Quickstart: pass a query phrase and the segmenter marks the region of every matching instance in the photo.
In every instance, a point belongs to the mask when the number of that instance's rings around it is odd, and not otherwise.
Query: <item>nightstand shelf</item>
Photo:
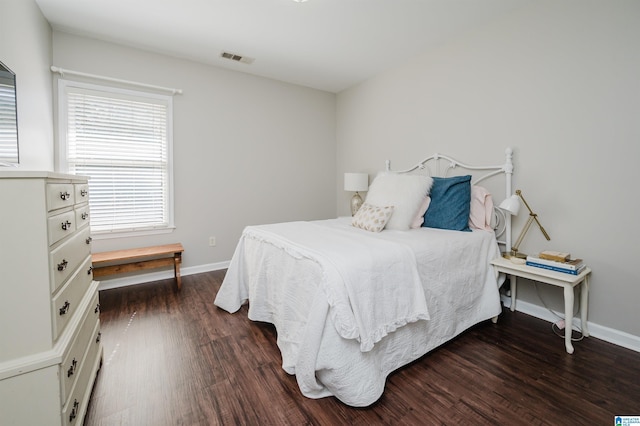
[[[542,268],[513,263],[509,260],[504,258],[497,258],[491,262],[495,267],[497,271],[510,275],[511,307],[511,311],[515,310],[516,301],[517,277],[524,278],[543,283],[564,288],[565,322],[565,345],[567,353],[572,354],[574,350],[571,340],[571,329],[573,317],[574,293],[574,287],[582,285],[580,301],[581,324],[582,332],[585,337],[589,336],[587,323],[589,286],[588,279],[591,272],[590,268],[586,267],[579,275],[575,275],[547,270]]]

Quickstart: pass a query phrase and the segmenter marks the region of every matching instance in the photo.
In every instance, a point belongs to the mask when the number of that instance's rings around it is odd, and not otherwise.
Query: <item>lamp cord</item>
[[[568,326],[572,332],[574,328],[573,324],[567,324],[565,318],[558,314],[547,306],[540,294],[537,282],[533,281],[537,296],[545,308],[554,316],[560,320],[565,321],[565,325],[564,330],[566,331]],[[557,327],[557,322],[553,322],[551,326],[553,332],[559,337],[564,338],[565,336],[561,329]],[[571,337],[571,341],[575,342],[583,340],[584,334],[581,327],[575,326],[575,331],[580,332],[580,336],[576,338]],[[579,309],[575,309],[573,317],[578,317]],[[582,289],[579,290],[582,291]]]

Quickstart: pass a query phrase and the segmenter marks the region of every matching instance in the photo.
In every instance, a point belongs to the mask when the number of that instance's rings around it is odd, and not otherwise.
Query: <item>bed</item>
[[[498,165],[476,166],[462,163],[446,155],[433,154],[406,170],[392,171],[389,163],[373,180],[363,206],[355,216],[320,221],[280,223],[248,227],[243,231],[214,304],[232,314],[248,301],[248,319],[273,324],[277,331],[277,344],[282,354],[282,369],[296,377],[301,393],[310,399],[334,396],[347,405],[358,407],[369,406],[381,397],[388,374],[421,357],[479,322],[496,319],[501,310],[499,288],[501,280],[489,262],[500,255],[500,244],[510,247],[510,219],[493,206],[493,192],[499,200],[511,194],[512,150],[507,148],[503,162]],[[464,187],[462,199],[452,189]],[[456,216],[457,225],[446,223]]]

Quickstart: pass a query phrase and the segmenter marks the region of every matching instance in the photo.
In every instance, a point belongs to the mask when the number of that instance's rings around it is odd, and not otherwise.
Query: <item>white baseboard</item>
[[[638,352],[640,352],[640,337],[624,332],[607,327],[588,321],[588,328],[590,336],[594,337],[619,346]],[[558,322],[558,318],[555,316],[544,307],[520,300],[517,300],[516,309],[518,311],[552,323]],[[506,296],[502,295],[502,301],[505,307],[510,308],[511,304],[511,298]],[[573,326],[580,327],[580,318],[573,318]],[[564,317],[564,313],[557,313],[558,316]]]
[[[168,270],[139,274],[131,276],[101,280],[99,286],[99,290],[105,290],[139,284],[166,279],[170,279],[174,278],[173,269]],[[226,262],[221,262],[195,266],[189,267],[181,268],[181,276],[184,276],[212,271],[224,269],[228,268],[230,261],[224,261]]]

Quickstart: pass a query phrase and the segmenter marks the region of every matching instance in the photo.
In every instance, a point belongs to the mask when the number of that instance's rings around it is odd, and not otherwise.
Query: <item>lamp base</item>
[[[523,253],[511,251],[510,253],[503,253],[502,257],[511,261],[512,263],[517,264],[525,264],[526,262],[527,255]]]
[[[363,201],[360,195],[356,192],[351,199],[351,210],[352,216],[356,216],[355,215],[362,205]]]

